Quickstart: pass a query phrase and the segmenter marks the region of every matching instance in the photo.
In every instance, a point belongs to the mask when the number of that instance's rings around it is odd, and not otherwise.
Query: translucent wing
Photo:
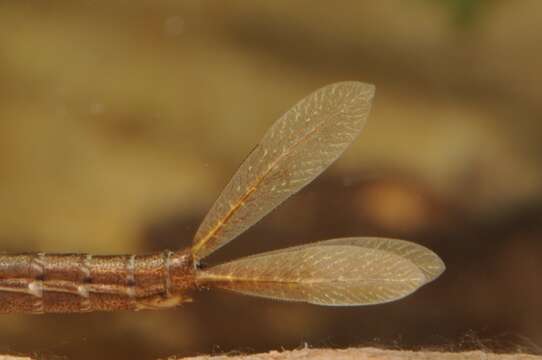
[[[196,260],[203,258],[227,243],[252,225],[290,196],[314,179],[338,157],[357,136],[361,131],[369,112],[375,86],[358,82],[343,82],[326,86],[313,93],[301,101],[274,123],[266,133],[261,141],[242,164],[214,204],[200,226],[194,238],[192,253]]]
[[[213,267],[199,274],[197,279],[200,285],[226,289],[245,294],[275,299],[305,302],[322,305],[365,305],[389,302],[405,297],[427,282],[426,274],[411,261],[390,251],[354,245],[311,244],[280,251],[275,251],[245,258]]]
[[[339,238],[316,242],[300,246],[277,250],[261,254],[252,255],[251,258],[271,254],[277,254],[295,250],[306,247],[315,246],[343,245],[363,247],[363,248],[376,249],[392,253],[409,260],[413,263],[423,272],[426,277],[426,282],[430,282],[440,276],[445,269],[445,264],[439,256],[429,249],[421,245],[404,240],[386,238],[370,237],[348,237],[346,238]]]
[[[445,264],[439,256],[429,249],[425,247],[415,243],[403,240],[395,239],[371,237],[349,237],[318,242],[314,245],[351,245],[380,250],[390,252],[394,254],[407,259],[414,263],[424,274],[427,282],[433,281],[445,271]]]

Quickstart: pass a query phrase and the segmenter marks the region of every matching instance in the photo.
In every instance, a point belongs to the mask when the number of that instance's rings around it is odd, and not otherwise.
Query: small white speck
[[[89,292],[87,286],[83,285],[79,285],[77,289],[79,295],[84,298],[89,298]]]
[[[105,111],[105,105],[102,103],[95,103],[91,105],[91,109],[90,110],[91,114],[95,115],[99,115],[104,113]]]
[[[36,297],[37,297],[41,298],[43,289],[42,287],[42,283],[38,281],[35,281],[28,284],[28,293]]]
[[[164,33],[168,36],[178,36],[183,33],[184,27],[184,20],[179,16],[170,16],[165,20],[164,25]]]
[[[136,296],[136,292],[135,288],[131,287],[127,287],[129,288],[126,288],[126,293],[129,298],[135,298]]]
[[[60,86],[56,88],[55,87],[54,91],[58,96],[63,97],[67,96],[68,92],[67,88],[64,86]]]
[[[63,105],[59,105],[55,110],[56,110],[56,116],[58,116],[60,118],[65,118],[67,117],[69,112],[68,111],[67,106]]]
[[[353,177],[344,177],[342,183],[343,181],[343,186],[346,187],[352,186],[355,182],[355,179],[351,178]]]

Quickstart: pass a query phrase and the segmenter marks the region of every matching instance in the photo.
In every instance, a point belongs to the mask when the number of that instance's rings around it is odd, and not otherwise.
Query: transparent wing
[[[443,273],[445,269],[445,264],[439,256],[429,249],[421,245],[411,242],[403,240],[395,239],[371,237],[349,237],[329,240],[315,243],[317,245],[351,245],[381,250],[386,251],[407,259],[414,263],[424,274],[428,282],[433,281]]]
[[[216,287],[250,295],[283,300],[298,301],[322,305],[365,305],[383,303],[400,299],[410,294],[428,281],[422,270],[411,261],[394,253],[378,249],[351,245],[327,245],[309,245],[292,248],[287,251],[266,253],[241,259],[213,267],[198,274],[198,283],[203,286]]]
[[[337,158],[360,133],[368,115],[374,92],[374,85],[357,82],[343,82],[326,86],[309,95],[276,121],[266,133],[261,141],[242,164],[214,204],[200,226],[194,238],[192,253],[196,260],[203,258],[219,248],[247,229],[286,199],[314,179]]]
[[[423,272],[426,277],[426,282],[430,282],[434,280],[444,272],[445,268],[445,264],[439,256],[429,249],[421,245],[404,240],[396,239],[372,237],[346,237],[316,242],[300,246],[277,250],[261,254],[252,255],[248,258],[271,254],[277,254],[295,250],[306,247],[315,246],[344,245],[361,247],[363,248],[376,249],[392,253],[409,260],[413,263]]]

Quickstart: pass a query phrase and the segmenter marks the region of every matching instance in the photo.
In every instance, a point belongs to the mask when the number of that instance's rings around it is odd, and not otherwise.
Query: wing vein
[[[236,203],[226,214],[223,219],[218,222],[198,243],[193,246],[193,251],[196,252],[202,247],[211,239],[217,236],[227,223],[231,219],[235,213],[250,197],[250,195],[256,191],[261,183],[272,171],[280,162],[285,157],[289,154],[298,146],[307,140],[311,134],[317,131],[322,125],[321,123],[306,134],[280,155],[277,159],[273,161],[263,175],[259,176],[255,179],[254,184],[248,187],[248,189],[239,199]]]

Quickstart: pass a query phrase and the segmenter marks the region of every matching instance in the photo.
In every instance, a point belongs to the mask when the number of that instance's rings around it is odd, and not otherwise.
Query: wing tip
[[[338,82],[334,84],[331,84],[331,86],[345,87],[353,89],[357,93],[365,98],[370,102],[374,98],[376,90],[376,86],[374,84],[355,80],[350,81],[346,81]]]
[[[441,276],[446,270],[446,266],[444,261],[435,253],[431,251],[434,258],[435,265],[434,263],[430,268],[426,268],[424,272],[426,272],[426,276],[428,276],[426,284],[427,283],[429,283],[435,280]]]

